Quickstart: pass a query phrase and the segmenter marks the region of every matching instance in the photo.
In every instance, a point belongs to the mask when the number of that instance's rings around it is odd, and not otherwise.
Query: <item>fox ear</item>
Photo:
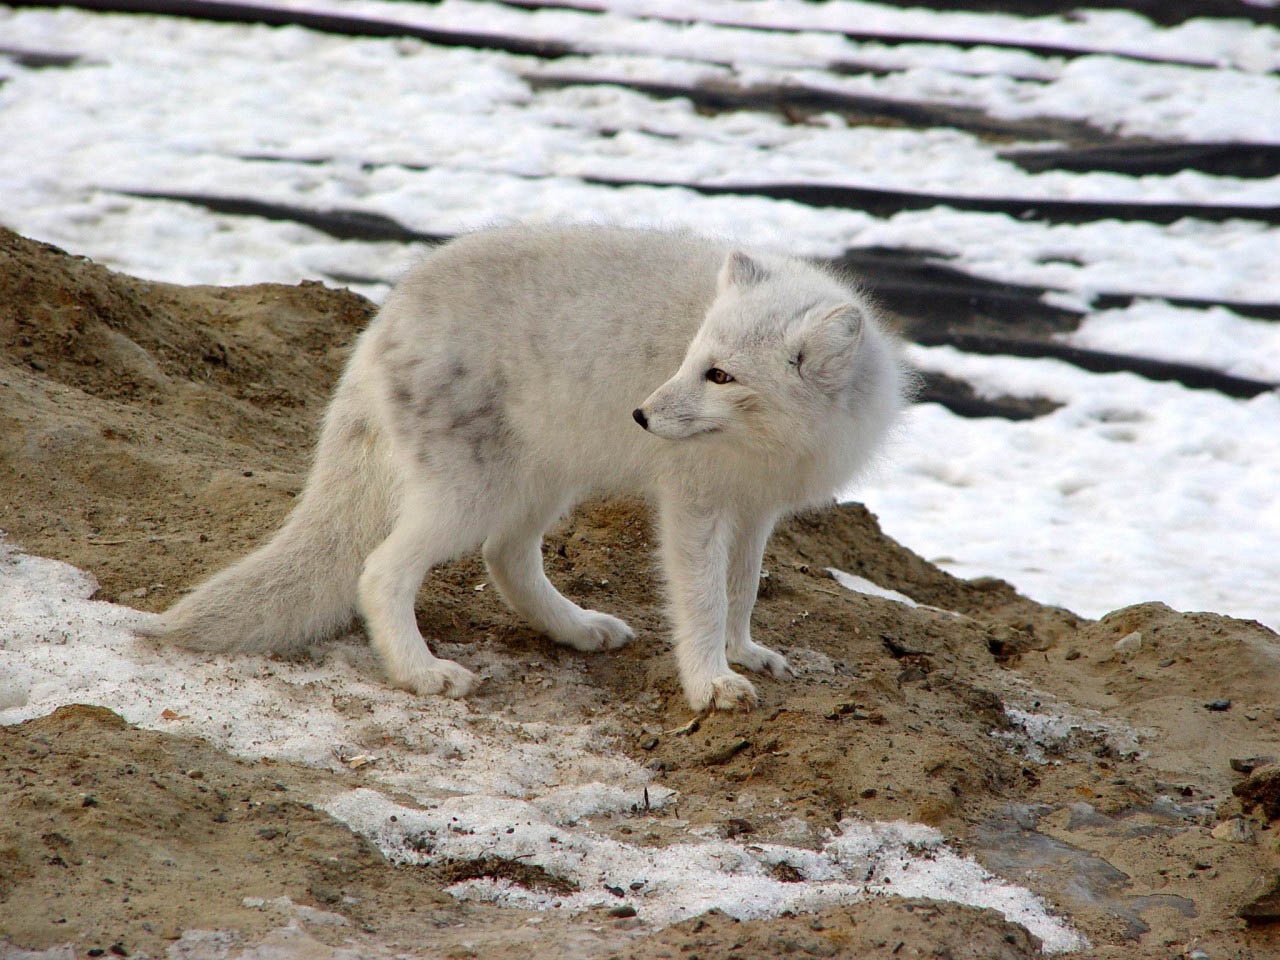
[[[721,268],[718,279],[719,289],[724,290],[732,287],[747,288],[755,286],[767,279],[769,272],[759,263],[744,252],[734,251],[727,256]]]
[[[855,356],[863,338],[865,323],[862,309],[857,304],[844,304],[806,325],[792,361],[803,379],[823,385],[836,392],[848,380]]]

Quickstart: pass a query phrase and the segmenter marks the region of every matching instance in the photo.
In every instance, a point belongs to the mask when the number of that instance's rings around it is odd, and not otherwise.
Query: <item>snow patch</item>
[[[892,601],[914,608],[920,606],[917,602],[908,596],[897,591],[882,587],[865,578],[847,573],[836,568],[827,568],[827,571],[838,584],[851,591]]]
[[[843,821],[818,851],[769,843],[745,846],[725,841],[682,843],[661,847],[637,847],[585,829],[565,830],[531,803],[486,797],[455,797],[423,810],[404,807],[373,790],[359,789],[329,800],[323,809],[375,843],[394,862],[421,865],[493,859],[539,868],[565,886],[565,891],[533,889],[503,878],[468,879],[449,888],[453,896],[536,910],[560,910],[570,913],[628,902],[642,920],[665,926],[715,908],[741,920],[776,917],[785,911],[808,912],[835,904],[884,895],[940,899],[993,909],[1042,938],[1047,953],[1082,949],[1088,943],[1030,892],[992,876],[976,863],[949,850],[938,831],[920,824]],[[789,868],[787,881],[776,877],[780,864]]]

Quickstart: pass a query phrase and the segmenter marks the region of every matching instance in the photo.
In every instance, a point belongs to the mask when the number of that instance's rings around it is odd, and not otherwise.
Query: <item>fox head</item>
[[[832,424],[835,412],[854,412],[860,393],[872,385],[859,381],[864,369],[872,375],[877,365],[863,353],[877,348],[868,305],[856,293],[818,269],[793,260],[764,261],[740,252],[728,254],[718,274],[716,295],[678,370],[632,413],[638,425],[669,441],[703,437],[737,438],[758,446],[773,441],[789,451],[820,442],[821,429]]]

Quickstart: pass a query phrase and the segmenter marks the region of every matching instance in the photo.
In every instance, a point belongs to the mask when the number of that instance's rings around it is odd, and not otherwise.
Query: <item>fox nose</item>
[[[633,412],[632,416],[638,425],[647,430],[648,428],[648,421],[644,411],[640,408],[636,408]]]

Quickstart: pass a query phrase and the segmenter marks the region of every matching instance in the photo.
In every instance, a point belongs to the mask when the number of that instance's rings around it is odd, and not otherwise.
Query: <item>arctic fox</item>
[[[421,694],[467,695],[476,680],[471,670],[433,655],[416,626],[413,601],[430,568],[479,546],[495,586],[516,613],[557,642],[584,651],[616,649],[634,637],[629,625],[612,615],[581,608],[558,592],[544,574],[540,550],[543,532],[576,503],[592,495],[633,492],[655,501],[680,681],[694,710],[744,708],[757,703],[755,687],[729,664],[782,677],[791,672],[784,656],[751,640],[749,627],[766,540],[780,515],[828,500],[864,466],[901,411],[907,382],[896,344],[863,294],[827,271],[795,258],[742,251],[689,234],[597,227],[512,227],[467,235],[440,248],[408,273],[358,340],[326,415],[310,477],[286,525],[262,548],[216,575],[169,609],[148,633],[204,650],[262,652],[295,651],[346,627],[357,610],[393,684]]]

